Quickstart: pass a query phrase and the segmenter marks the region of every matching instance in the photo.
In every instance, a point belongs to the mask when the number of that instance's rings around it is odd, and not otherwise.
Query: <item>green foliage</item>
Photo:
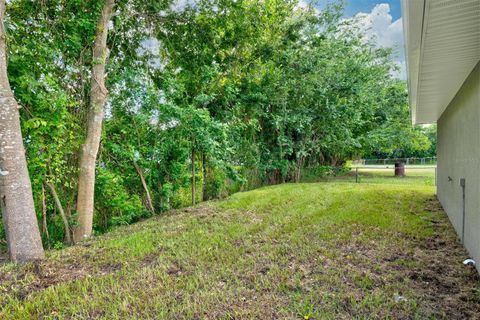
[[[388,49],[376,49],[350,21],[342,19],[342,4],[333,3],[320,12],[300,6],[297,1],[201,0],[183,8],[171,5],[171,1],[136,1],[117,1],[107,42],[111,53],[107,62],[107,89],[109,93],[98,161],[95,197],[95,230],[102,233],[115,225],[131,223],[152,214],[188,205],[192,186],[191,167],[196,168],[197,200],[221,198],[238,191],[274,184],[341,174],[347,160],[360,156],[430,154],[434,152],[434,129],[412,127],[409,119],[405,84],[390,75],[394,66]],[[96,62],[92,60],[92,46],[103,1],[13,0],[8,3],[6,25],[8,38],[9,78],[16,97],[22,106],[22,127],[38,216],[45,210],[47,223],[43,237],[48,246],[63,241],[65,231],[51,196],[47,191],[43,199],[42,187],[47,181],[54,184],[70,222],[74,222],[77,193],[78,157],[85,136],[90,84],[90,70]],[[149,209],[147,193],[155,210]]]
[[[150,215],[143,205],[139,196],[129,194],[123,185],[124,182],[121,176],[115,174],[101,168],[97,171],[95,195],[96,203],[95,230],[100,231],[104,231],[113,226],[128,224],[135,222]]]
[[[435,148],[432,144],[432,139],[435,135],[436,130],[428,135],[425,129],[420,126],[415,126],[411,125],[409,114],[407,91],[405,83],[399,81],[386,88],[388,94],[386,103],[389,107],[378,111],[376,116],[382,121],[366,135],[366,154],[374,156],[395,157],[399,158],[413,156],[417,154],[427,153],[429,149],[432,154],[429,156],[435,156],[435,151],[430,148]]]
[[[21,118],[24,141],[36,207],[39,217],[45,209],[47,214],[45,230],[43,237],[47,246],[63,241],[65,232],[63,223],[56,211],[57,209],[47,189],[44,196],[42,189],[46,182],[52,183],[55,187],[67,215],[72,216],[75,205],[78,171],[78,155],[84,132],[85,107],[87,103],[85,94],[89,86],[88,72],[91,53],[90,46],[94,38],[96,20],[103,1],[44,1],[18,0],[8,2],[6,20],[9,80],[16,98],[21,106]]]
[[[64,243],[62,242],[55,242],[53,246],[53,249],[58,250],[64,249],[65,247]]]
[[[3,226],[3,221],[0,221],[0,250],[5,251],[6,251],[7,247],[6,239],[5,228]]]
[[[229,195],[241,190],[243,185],[245,181],[239,174],[236,169],[231,167],[213,166],[210,164],[207,169],[206,193],[209,199],[217,199],[224,198]]]
[[[309,167],[304,169],[302,175],[302,181],[310,181],[327,177],[333,177],[340,176],[349,172],[351,168],[347,166],[317,166],[313,167]]]

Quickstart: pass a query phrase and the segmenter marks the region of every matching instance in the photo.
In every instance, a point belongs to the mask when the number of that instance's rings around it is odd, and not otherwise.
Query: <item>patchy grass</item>
[[[464,319],[478,316],[480,309],[480,284],[476,271],[461,264],[466,255],[433,195],[434,186],[420,179],[394,179],[372,175],[371,181],[355,184],[344,178],[328,182],[274,186],[237,194],[223,201],[206,203],[193,208],[177,211],[133,225],[119,228],[108,234],[73,247],[47,253],[48,258],[40,263],[18,266],[7,263],[0,267],[0,319],[89,319],[93,318],[114,319],[221,319],[238,318],[279,319],[428,318]]]

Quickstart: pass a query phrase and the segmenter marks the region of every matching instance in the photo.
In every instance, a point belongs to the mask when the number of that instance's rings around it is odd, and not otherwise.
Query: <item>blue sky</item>
[[[397,63],[400,68],[399,72],[394,75],[400,78],[406,80],[406,67],[404,50],[403,27],[401,16],[401,9],[400,0],[346,0],[344,15],[345,18],[356,17],[360,24],[364,29],[367,37],[374,40],[378,47],[386,47],[394,49],[393,60]],[[320,9],[329,3],[336,0],[300,0],[304,3],[315,3],[319,5]]]
[[[347,0],[347,4],[345,8],[345,15],[349,17],[353,16],[360,12],[371,12],[376,5],[381,3],[385,3],[389,4],[390,9],[390,13],[395,21],[401,17],[400,0],[386,0],[382,1],[376,0]]]
[[[344,11],[345,17],[352,17],[361,12],[371,12],[376,5],[384,3],[389,5],[391,14],[394,20],[400,19],[401,15],[401,9],[400,0],[343,0],[345,3],[345,9]],[[307,2],[316,3],[318,7],[323,8],[328,3],[338,1],[342,1],[340,0],[315,0],[311,1],[307,0],[303,0],[303,2]]]

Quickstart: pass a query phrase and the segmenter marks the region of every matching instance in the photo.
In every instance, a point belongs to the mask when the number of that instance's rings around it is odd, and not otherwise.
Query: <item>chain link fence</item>
[[[354,160],[353,163],[354,166],[380,166],[393,165],[396,163],[401,162],[407,165],[415,165],[419,166],[424,165],[428,165],[433,166],[437,164],[437,157],[425,157],[423,158],[396,158],[374,159],[364,159]]]
[[[436,186],[436,166],[430,165],[415,165],[405,166],[404,171],[404,175],[399,176],[395,174],[395,169],[394,165],[367,165],[363,166],[354,166],[346,178],[352,182],[359,183],[382,183],[405,184],[419,184],[429,186]]]

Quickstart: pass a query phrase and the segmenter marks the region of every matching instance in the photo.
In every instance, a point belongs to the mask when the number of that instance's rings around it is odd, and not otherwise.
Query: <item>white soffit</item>
[[[480,0],[402,0],[403,19],[407,61],[407,67],[412,118],[414,123],[431,123],[437,121],[460,88],[467,77],[480,60]]]

